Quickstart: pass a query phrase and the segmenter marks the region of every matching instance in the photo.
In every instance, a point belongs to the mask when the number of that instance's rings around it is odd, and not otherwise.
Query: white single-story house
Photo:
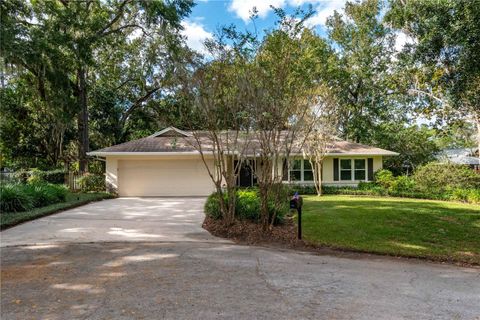
[[[208,195],[214,191],[214,186],[198,151],[195,147],[191,132],[183,131],[173,127],[169,127],[150,136],[90,152],[87,155],[104,158],[106,162],[106,184],[109,191],[117,193],[121,196],[203,196]],[[382,169],[383,157],[399,155],[394,152],[374,147],[337,139],[329,147],[323,162],[322,181],[325,185],[342,186],[355,186],[361,181],[371,181],[376,171]],[[302,153],[297,151],[289,156],[290,166],[283,159],[283,165],[278,166],[282,172],[278,172],[278,176],[282,176],[285,183],[313,184],[313,174],[309,161],[303,157]],[[240,170],[237,182],[239,186],[253,186],[256,182],[256,178],[251,166],[256,164],[253,156],[251,160],[245,161]],[[213,156],[205,152],[205,157],[209,165],[213,166]],[[208,151],[208,146],[202,149]],[[235,161],[234,155],[231,162]]]

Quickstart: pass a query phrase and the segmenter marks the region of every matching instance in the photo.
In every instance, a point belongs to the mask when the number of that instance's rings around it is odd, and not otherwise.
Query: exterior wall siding
[[[334,181],[333,170],[334,172],[333,166],[334,168],[333,160],[334,158],[345,159],[364,159],[368,162],[367,158],[373,158],[373,171],[374,173],[379,170],[383,168],[383,156],[326,156],[323,161],[322,178],[322,184],[329,186],[357,186],[359,181]],[[313,185],[313,182],[296,182],[296,183],[308,185],[309,184]]]
[[[118,159],[109,157],[106,157],[106,191],[109,192],[117,194],[118,192]]]
[[[106,188],[108,192],[119,193],[119,162],[127,160],[130,161],[159,160],[163,160],[167,161],[187,159],[199,159],[199,155],[180,155],[172,156],[114,156],[106,157]],[[328,156],[324,158],[322,174],[322,180],[324,185],[339,186],[356,186],[359,181],[334,181],[333,174],[333,158],[346,159],[364,159],[373,158],[373,173],[383,168],[383,156]],[[276,167],[277,171],[276,175],[281,177],[283,173],[283,160],[280,159]],[[301,184],[313,184],[313,182],[295,182]],[[213,158],[208,162],[213,168]],[[209,177],[208,177],[209,181],[212,186],[212,192],[214,189]],[[229,167],[230,171],[232,168],[232,163]],[[261,165],[258,162],[257,165]],[[204,167],[202,169],[206,171]]]

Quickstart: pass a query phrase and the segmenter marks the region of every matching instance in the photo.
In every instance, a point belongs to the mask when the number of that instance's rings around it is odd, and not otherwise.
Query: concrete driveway
[[[476,319],[480,319],[480,269],[475,269],[372,256],[361,258],[322,256],[299,252],[237,245],[211,236],[201,228],[203,198],[148,198],[130,199],[125,198],[104,201],[61,213],[1,232],[2,250],[1,319],[8,319]]]
[[[196,241],[217,240],[201,227],[204,217],[203,210],[204,198],[199,197],[191,198],[120,198],[96,202],[77,208],[26,223],[1,232],[1,246],[66,242],[77,242],[154,241]]]

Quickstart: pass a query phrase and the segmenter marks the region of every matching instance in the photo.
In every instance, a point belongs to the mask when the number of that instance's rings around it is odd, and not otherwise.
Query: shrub
[[[65,182],[65,176],[66,172],[62,169],[55,169],[57,170],[42,171],[42,177],[45,182],[56,184],[64,184]]]
[[[380,170],[375,173],[375,182],[379,185],[386,189],[389,189],[392,185],[394,183],[395,177],[394,177],[392,172],[388,170],[384,169]]]
[[[16,171],[14,174],[14,180],[15,180],[22,183],[26,183],[29,177],[30,177],[30,173],[28,171],[21,169],[23,170]]]
[[[317,192],[315,186],[311,185],[305,185],[289,184],[288,186],[289,194],[292,195],[296,192],[300,193],[298,194],[308,195],[312,195],[317,194]]]
[[[18,184],[5,184],[0,186],[0,208],[2,212],[10,212],[25,211],[33,208],[33,203],[32,199],[26,191],[24,185]]]
[[[27,180],[27,183],[30,184],[39,184],[44,182],[44,181],[41,177],[40,175],[30,175]]]
[[[86,174],[79,179],[79,183],[81,191],[86,192],[101,192],[106,190],[105,182],[105,178],[103,175],[93,174]]]
[[[243,189],[237,191],[236,208],[236,214],[238,218],[242,219],[253,220],[253,221],[258,220],[259,216],[260,208],[260,200],[257,189]]]
[[[390,186],[388,189],[389,192],[405,192],[414,191],[415,187],[415,181],[409,177],[404,175],[403,176],[399,176],[395,178],[391,181]]]
[[[55,194],[47,184],[43,183],[36,183],[30,184],[24,187],[25,191],[31,199],[34,207],[40,207],[55,203],[59,201]]]
[[[56,184],[63,184],[65,181],[65,176],[66,172],[64,170],[60,169],[51,170],[47,171],[42,171],[37,169],[33,169],[29,172],[29,176],[27,180],[30,183],[46,182]]]
[[[467,196],[467,200],[469,203],[480,204],[480,189],[471,189]]]
[[[443,163],[431,162],[417,169],[413,176],[415,182],[418,189],[430,191],[435,190],[438,192],[443,192],[457,188],[466,189],[476,189],[480,188],[480,175],[466,166],[450,163]]]
[[[467,201],[467,200],[470,190],[466,189],[458,188],[454,188],[456,189],[449,190],[444,193],[447,195],[448,195],[449,200],[462,201]]]
[[[248,220],[256,222],[260,221],[260,214],[261,206],[258,188],[249,188],[247,189],[241,189],[236,191],[236,218],[243,220]],[[282,223],[289,210],[288,196],[285,196],[285,201],[282,201],[280,205],[276,206],[273,198],[269,201],[268,205],[270,217],[271,217],[276,213],[275,223]],[[222,216],[220,209],[220,202],[218,197],[218,193],[215,192],[208,197],[204,207],[206,215],[214,219],[220,219]],[[227,201],[227,195],[224,193],[225,201]],[[286,189],[282,191],[286,194],[287,190]],[[283,199],[283,194],[279,196]]]
[[[375,189],[379,187],[376,183],[372,182],[368,182],[360,181],[357,187],[358,190],[371,190]]]
[[[220,219],[222,216],[220,208],[219,193],[215,192],[208,197],[206,202],[204,206],[204,210],[207,216],[208,216],[214,219]],[[224,195],[226,201],[226,195]]]
[[[59,185],[50,184],[46,183],[36,184],[30,186],[33,192],[33,196],[35,204],[35,207],[45,206],[51,204],[60,202],[65,201],[68,192],[66,187]]]
[[[1,187],[1,197],[0,201],[2,206],[2,211],[23,211],[38,207],[46,206],[52,204],[65,201],[68,192],[66,188],[62,186],[45,183],[34,183],[30,184],[7,184]]]
[[[268,201],[268,208],[270,220],[275,215],[274,225],[275,224],[283,223],[285,217],[290,209],[289,203],[291,192],[290,188],[286,185],[282,183],[278,183],[272,186],[272,192],[274,195]],[[260,207],[260,200],[259,205]]]

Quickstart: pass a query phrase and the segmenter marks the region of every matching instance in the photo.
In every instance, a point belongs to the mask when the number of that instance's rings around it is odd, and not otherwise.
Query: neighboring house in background
[[[169,127],[148,137],[116,145],[88,153],[88,155],[106,158],[106,183],[109,191],[117,192],[121,196],[203,196],[208,195],[214,191],[214,186],[198,151],[194,148],[195,142],[191,132],[183,131],[173,127]],[[355,186],[361,181],[372,181],[375,172],[383,168],[383,156],[393,156],[398,154],[394,152],[370,146],[339,140],[335,140],[329,148],[323,163],[323,184],[327,185],[350,186]],[[313,175],[309,161],[303,158],[301,150],[292,150],[289,167],[285,158],[277,175],[283,177],[284,183],[313,184]],[[242,164],[237,182],[239,186],[248,187],[256,184],[256,178],[252,166],[261,164],[256,162],[254,157],[255,151],[246,152],[252,156]],[[202,144],[207,164],[213,167],[213,155],[208,154],[209,141],[205,132]],[[232,155],[232,166],[236,158]]]
[[[437,156],[438,161],[446,161],[458,164],[466,165],[480,173],[480,167],[479,148],[455,148],[453,149],[448,149],[442,150]]]

